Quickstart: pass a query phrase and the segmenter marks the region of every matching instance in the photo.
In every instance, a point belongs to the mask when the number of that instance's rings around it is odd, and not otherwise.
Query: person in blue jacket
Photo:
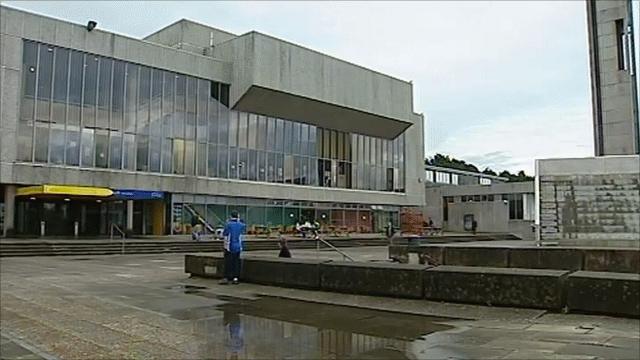
[[[240,255],[242,251],[242,242],[246,232],[246,226],[239,218],[238,211],[232,211],[231,218],[225,225],[223,233],[224,239],[224,258],[225,262],[224,269],[224,278],[221,282],[221,284],[238,284],[241,264]]]

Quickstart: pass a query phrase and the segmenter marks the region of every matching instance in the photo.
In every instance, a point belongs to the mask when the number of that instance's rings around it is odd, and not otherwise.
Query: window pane
[[[316,127],[311,125],[309,125],[309,135],[308,154],[311,156],[316,156]]]
[[[68,101],[69,101],[68,107],[67,122],[68,125],[74,125],[78,126],[80,123],[81,106],[82,96],[82,82],[84,66],[84,54],[77,51],[71,51],[70,58],[69,89]]]
[[[300,152],[300,124],[296,122],[292,123],[292,136],[290,140],[292,144],[292,153],[295,154],[299,154]]]
[[[248,119],[248,114],[243,112],[239,112],[238,134],[238,146],[244,148],[248,147],[247,146],[247,141]]]
[[[207,116],[208,115],[207,108],[207,104],[209,97],[209,87],[210,89],[209,81],[198,79],[198,93],[197,97],[198,99],[196,112],[197,110],[197,129],[196,131],[197,139],[202,142],[206,142],[208,133],[207,132],[207,127],[208,123]]]
[[[50,147],[49,162],[55,164],[64,164],[65,140],[65,134],[64,125],[60,124],[52,124],[51,127]]]
[[[124,111],[125,64],[123,61],[115,61],[113,67],[113,71],[111,109],[111,118],[109,128],[112,129],[121,130],[122,126]]]
[[[173,139],[173,174],[184,174],[184,140],[178,139]]]
[[[66,119],[67,86],[68,82],[69,50],[61,48],[55,48],[54,90],[53,88],[52,122],[65,123]],[[64,139],[64,135],[63,133],[62,139]]]
[[[93,167],[94,155],[93,157],[94,147],[94,130],[85,128],[82,129],[81,148],[81,165],[85,167]]]
[[[218,103],[213,97],[209,97],[208,102],[208,134],[209,132],[208,139],[208,143],[218,143]]]
[[[288,154],[291,154],[293,150],[293,137],[292,139],[293,126],[292,122],[284,120],[284,135],[283,139],[284,143],[284,152]],[[291,179],[291,177],[288,178]]]
[[[200,176],[206,176],[207,174],[207,144],[205,143],[198,143],[197,156],[197,175]]]
[[[120,169],[122,161],[121,162],[122,156],[122,136],[120,132],[115,131],[111,131],[109,140],[110,144],[109,155],[109,167],[113,169]]]
[[[258,166],[257,151],[255,150],[249,150],[248,155],[248,167],[247,171],[248,175],[248,180],[256,181],[258,177]]]
[[[25,41],[23,45],[23,79],[22,81],[24,94],[23,95],[21,111],[21,119],[30,120],[34,120],[34,111],[36,86],[37,64],[37,56],[38,46],[36,43],[29,41]]]
[[[173,157],[172,148],[173,140],[169,138],[164,138],[162,145],[162,173],[172,173],[172,155]]]
[[[217,145],[213,144],[209,144],[208,147],[208,162],[207,160],[208,176],[211,177],[218,177],[217,164],[217,153],[216,151]]]
[[[284,157],[284,182],[287,183],[293,183],[294,167],[293,155],[286,154]]]
[[[185,123],[186,97],[185,99],[186,91],[186,77],[179,75],[175,75],[176,82],[175,97],[175,108],[173,129],[174,133],[174,137],[179,138],[184,138],[185,134]]]
[[[99,67],[98,92],[98,99],[97,103],[98,107],[97,120],[96,127],[108,128],[109,124],[109,113],[111,98],[111,83],[113,60],[101,56]]]
[[[49,120],[50,105],[52,88],[53,58],[54,49],[50,46],[42,44],[39,45],[39,60],[38,77],[37,92],[36,119],[41,120]]]
[[[238,122],[238,112],[232,111],[230,111],[229,126],[229,145],[234,147],[237,146]]]
[[[284,136],[284,120],[280,119],[276,119],[276,150],[280,152],[284,152],[284,143],[287,141]]]
[[[161,137],[150,137],[149,151],[150,161],[149,167],[149,171],[154,172],[160,172],[161,145]]]
[[[253,114],[249,114],[248,117],[248,122],[249,120],[248,127],[248,147],[251,149],[257,149],[257,132],[258,130],[257,115]]]
[[[48,154],[49,131],[48,124],[36,123],[35,144],[34,162],[42,162],[46,163]]]
[[[185,141],[185,154],[184,167],[186,175],[195,175],[195,141]]]
[[[151,83],[150,74],[151,76],[150,68],[141,66],[139,72],[138,102],[137,108],[136,127],[136,132],[140,134],[149,135],[149,123],[150,101],[150,87]]]
[[[307,124],[301,124],[300,132],[300,153],[304,155],[308,155],[309,153],[309,141],[308,137],[309,127]]]
[[[279,183],[283,183],[284,181],[284,155],[282,154],[277,154],[276,157],[276,177],[275,181]]]
[[[68,126],[66,134],[66,164],[75,166],[79,165],[80,143],[80,134],[78,128],[71,128]]]
[[[163,93],[162,109],[163,123],[163,136],[167,137],[171,137],[173,133],[173,128],[172,130],[173,123],[174,99],[175,75],[170,72],[164,72]]]
[[[276,180],[276,154],[274,153],[267,153],[267,179],[265,179],[269,182],[275,182]]]
[[[97,94],[97,85],[98,69],[99,57],[92,55],[85,55],[85,74],[84,81],[83,104],[84,104],[83,109],[82,121],[84,126],[95,127],[95,109]]]
[[[256,141],[257,149],[261,150],[265,150],[266,148],[267,125],[265,116],[258,116],[257,119],[257,124]]]
[[[33,126],[28,123],[20,122],[18,125],[18,133],[17,154],[18,160],[25,161],[32,161],[32,136]]]
[[[191,140],[195,139],[196,123],[196,112],[197,90],[197,83],[195,78],[191,77],[187,77],[186,109],[186,113],[185,118],[186,122],[185,135],[185,139]]]
[[[218,157],[218,177],[223,178],[228,178],[228,147],[225,145],[220,145],[216,148],[218,149],[217,153]]]
[[[229,104],[229,85],[227,84],[221,84],[220,103],[226,107],[228,108]]]
[[[149,142],[149,137],[145,135],[136,135],[136,169],[139,171],[148,171]]]
[[[135,166],[135,136],[132,134],[125,134],[123,139],[124,143],[123,148],[123,165],[124,169],[130,170],[134,170]]]
[[[258,176],[257,180],[263,182],[267,181],[266,177],[267,173],[267,154],[268,153],[261,151],[257,153],[258,159]]]
[[[105,130],[95,130],[95,167],[106,168],[108,163],[108,132]]]
[[[276,135],[275,125],[276,127],[276,122],[274,118],[272,118],[268,117],[267,119],[266,117],[267,123],[267,150],[272,151],[276,150],[275,149],[276,139],[275,133]]]
[[[248,178],[249,171],[248,156],[248,150],[244,149],[238,149],[238,174],[239,172],[238,178],[243,180],[247,180]]]
[[[126,75],[125,104],[125,131],[130,132],[135,132],[136,126],[137,93],[138,83],[138,66],[133,64],[126,64],[125,77]]]
[[[154,69],[152,71],[151,95],[150,108],[150,118],[149,133],[151,136],[159,138],[163,136],[162,117],[162,109],[161,107],[163,83],[163,71]]]

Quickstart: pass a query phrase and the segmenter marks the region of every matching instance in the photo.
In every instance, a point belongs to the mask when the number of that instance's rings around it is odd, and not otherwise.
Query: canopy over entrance
[[[46,184],[43,185],[24,187],[17,189],[16,196],[53,196],[57,195],[85,197],[109,197],[114,193],[110,188],[93,187],[60,185],[50,185]]]

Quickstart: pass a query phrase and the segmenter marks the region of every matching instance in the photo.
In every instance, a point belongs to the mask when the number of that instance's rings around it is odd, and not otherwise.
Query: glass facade
[[[194,212],[205,219],[214,227],[222,226],[229,217],[230,213],[235,210],[239,213],[240,217],[248,226],[249,233],[255,233],[259,227],[275,228],[284,232],[293,232],[296,222],[317,220],[326,230],[331,226],[346,228],[350,232],[383,232],[388,222],[392,222],[395,226],[399,226],[399,207],[390,206],[341,203],[327,203],[241,197],[209,196],[194,194],[172,194],[172,234],[189,233]]]
[[[87,53],[25,40],[23,62],[23,92],[18,130],[18,157],[19,161],[57,164],[61,165],[244,180],[298,185],[401,192],[405,189],[404,134],[389,140],[322,128],[294,121],[229,110],[229,85]]]

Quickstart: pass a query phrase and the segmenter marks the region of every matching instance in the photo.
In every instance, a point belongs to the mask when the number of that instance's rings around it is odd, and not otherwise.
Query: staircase
[[[206,218],[199,213],[191,204],[183,204],[183,207],[194,217],[202,224],[203,224],[209,233],[215,233],[215,227],[208,222]]]
[[[95,255],[110,255],[122,253],[122,243],[118,241],[111,242],[107,241],[85,240],[68,240],[50,241],[35,239],[33,240],[20,240],[16,241],[4,240],[0,243],[0,257],[31,256]],[[222,252],[222,241],[204,241],[200,242],[182,241],[150,240],[142,241],[134,239],[126,239],[123,254],[187,253],[194,252]],[[334,247],[387,246],[389,241],[385,238],[369,239],[361,239],[342,238],[329,240]],[[262,250],[279,250],[278,240],[261,240],[244,240],[243,245],[245,251]],[[316,249],[316,242],[311,239],[292,239],[287,241],[290,249]],[[320,248],[327,248],[325,244],[321,244]]]

